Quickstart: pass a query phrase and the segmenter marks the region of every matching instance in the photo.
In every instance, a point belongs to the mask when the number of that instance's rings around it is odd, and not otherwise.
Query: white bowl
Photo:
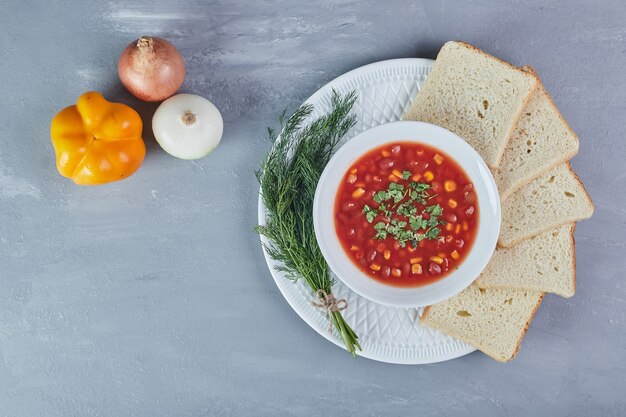
[[[501,220],[500,200],[495,182],[486,164],[474,149],[465,141],[455,134],[441,127],[427,123],[407,121],[400,121],[377,126],[357,135],[340,148],[331,159],[322,174],[316,190],[313,208],[313,215],[316,238],[323,254],[331,269],[347,286],[360,295],[378,303],[399,307],[419,307],[434,304],[454,296],[472,283],[484,269],[492,255],[498,238]],[[392,142],[413,142],[425,144],[442,151],[454,159],[463,169],[473,184],[478,199],[479,215],[477,235],[468,255],[458,268],[439,280],[426,285],[415,287],[396,287],[378,282],[361,271],[346,254],[336,234],[334,220],[334,210],[336,194],[345,173],[356,160],[372,149]]]

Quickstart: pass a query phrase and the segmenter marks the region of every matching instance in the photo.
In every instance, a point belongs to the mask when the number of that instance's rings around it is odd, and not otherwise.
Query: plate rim
[[[271,242],[264,236],[260,234],[261,247],[266,264],[274,281],[288,305],[295,311],[302,320],[320,335],[335,345],[347,351],[344,345],[328,331],[328,327],[323,327],[314,321],[303,308],[292,299],[286,295],[287,287],[295,285],[295,283],[279,275],[273,266],[276,262],[270,258],[264,246]],[[432,66],[435,61],[427,58],[397,58],[370,63],[353,69],[331,80],[321,87],[302,103],[304,104],[311,103],[318,100],[334,88],[333,86],[355,77],[358,73],[399,66]],[[476,351],[474,347],[466,344],[464,348],[434,357],[423,358],[417,357],[408,358],[400,356],[392,358],[384,358],[366,351],[357,351],[356,354],[361,357],[385,363],[403,365],[420,365],[443,362],[458,358]],[[265,208],[262,199],[260,186],[257,206],[258,224],[265,225]]]

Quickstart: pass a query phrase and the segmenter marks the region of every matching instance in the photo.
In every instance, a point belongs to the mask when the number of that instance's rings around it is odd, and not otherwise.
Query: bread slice
[[[532,73],[526,72],[463,42],[454,41],[446,43],[442,48],[422,90],[417,94],[408,112],[403,116],[404,120],[424,121],[444,127],[465,139],[481,156],[490,168],[497,167],[519,117],[537,83],[537,77]]]
[[[593,204],[583,185],[571,168],[570,163],[564,163],[543,174],[515,192],[506,200],[502,204],[502,221],[498,245],[509,248],[519,242],[566,223],[570,223],[591,217],[594,210]]]
[[[428,327],[436,329],[451,336],[464,341],[497,360],[503,362],[510,360],[517,354],[523,337],[526,332],[531,321],[543,298],[543,293],[528,291],[508,289],[481,289],[473,284],[457,295],[445,301],[426,308],[421,318],[421,323]]]
[[[511,139],[505,149],[498,168],[494,170],[493,174],[499,190],[501,200],[505,200],[514,190],[557,165],[570,159],[578,152],[579,144],[577,136],[564,119],[540,81],[531,95],[530,99],[517,123]],[[534,69],[527,66],[522,69],[537,76]]]
[[[574,237],[575,223],[568,223],[521,242],[511,248],[497,248],[488,264],[475,283],[478,287],[489,289],[493,288],[500,289],[508,288],[540,292],[554,293],[568,298],[574,295],[576,284],[575,261],[575,246]]]

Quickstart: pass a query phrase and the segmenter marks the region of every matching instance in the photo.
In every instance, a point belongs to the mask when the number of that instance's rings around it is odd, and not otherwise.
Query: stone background
[[[626,242],[626,142],[623,138],[626,103],[626,3],[620,0],[601,1],[400,1],[148,1],[2,0],[0,7],[0,411],[0,416],[325,416],[467,415],[626,416],[625,248]],[[444,41],[461,38],[517,65],[534,65],[561,110],[581,138],[581,150],[572,163],[597,205],[594,217],[577,228],[578,293],[570,300],[547,295],[515,361],[501,365],[478,352],[450,362],[423,366],[395,366],[362,359],[355,360],[311,330],[289,307],[273,283],[252,228],[256,220],[257,186],[253,173],[268,145],[261,136],[286,106],[292,110],[319,87],[350,69],[379,60],[401,57],[435,57]],[[226,121],[222,145],[209,157],[193,162],[177,160],[164,153],[152,139],[149,121],[156,105],[139,103],[117,82],[117,55],[132,40],[145,33],[166,37],[179,47],[187,62],[188,76],[182,91],[205,95],[220,108]],[[136,106],[146,121],[147,158],[141,170],[129,179],[102,187],[80,188],[56,174],[48,127],[54,114],[87,90],[100,90],[107,98]]]

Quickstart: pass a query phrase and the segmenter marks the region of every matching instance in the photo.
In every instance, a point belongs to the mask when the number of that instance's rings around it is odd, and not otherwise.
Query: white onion
[[[152,127],[155,138],[161,147],[168,153],[178,158],[185,159],[196,159],[204,157],[217,147],[220,142],[223,131],[223,119],[218,109],[208,100],[200,96],[192,94],[178,94],[164,101],[157,109],[152,120]]]

